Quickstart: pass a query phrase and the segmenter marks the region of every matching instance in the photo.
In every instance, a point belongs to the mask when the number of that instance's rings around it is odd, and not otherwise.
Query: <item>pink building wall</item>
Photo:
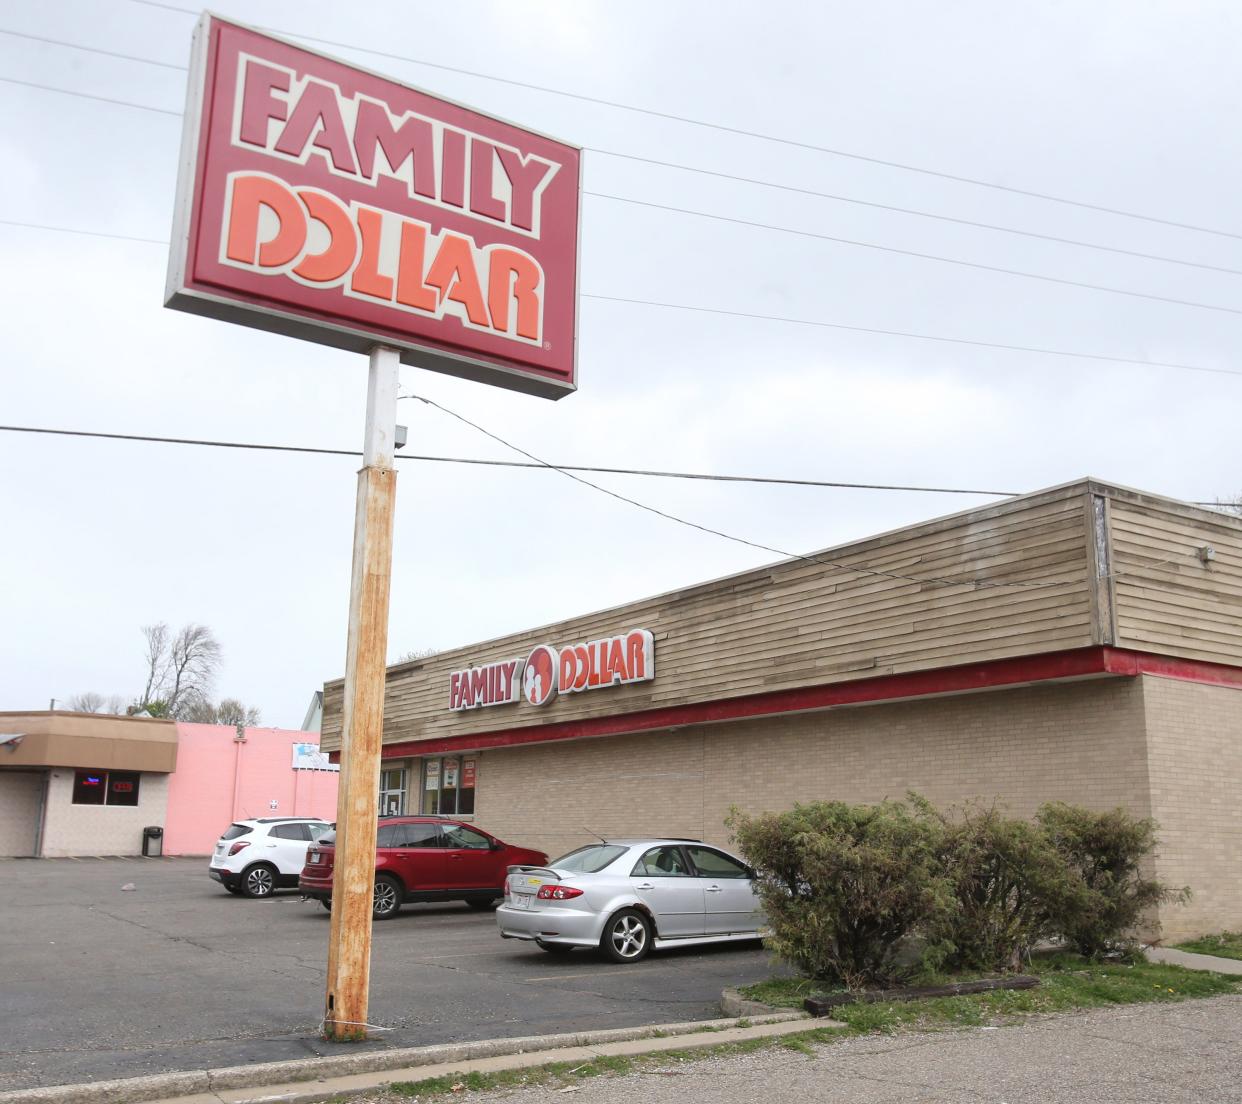
[[[169,779],[168,807],[164,839],[164,855],[208,855],[222,832],[233,820],[269,816],[316,816],[335,821],[338,779],[337,772],[292,769],[292,745],[296,743],[319,743],[319,733],[267,728],[246,728],[244,741],[237,740],[233,727],[177,722],[178,746],[176,769]]]

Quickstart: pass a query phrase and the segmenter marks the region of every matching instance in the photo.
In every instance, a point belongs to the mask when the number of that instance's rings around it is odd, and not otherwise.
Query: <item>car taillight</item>
[[[544,885],[537,891],[537,898],[543,900],[560,900],[576,898],[582,895],[584,891],[579,888],[564,886],[556,886]]]
[[[504,882],[503,891],[505,896],[511,896],[510,878],[507,875]]]
[[[250,845],[248,842],[242,841],[233,844],[228,852],[229,856],[235,855]]]

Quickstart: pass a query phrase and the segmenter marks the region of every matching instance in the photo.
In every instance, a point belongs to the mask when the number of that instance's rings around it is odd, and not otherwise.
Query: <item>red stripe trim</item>
[[[953,694],[1041,682],[1094,677],[1134,677],[1143,674],[1242,689],[1242,668],[1110,647],[1093,647],[920,672],[847,681],[831,684],[573,721],[383,745],[382,756],[386,759],[634,733],[678,726],[735,720],[850,705]],[[339,763],[339,752],[333,752],[330,760]]]
[[[1043,681],[1130,673],[1108,669],[1108,654],[1115,650],[1098,647],[928,671],[849,681],[825,685],[571,721],[383,745],[383,758],[443,753],[640,732],[677,726],[735,720],[848,705],[957,693]]]

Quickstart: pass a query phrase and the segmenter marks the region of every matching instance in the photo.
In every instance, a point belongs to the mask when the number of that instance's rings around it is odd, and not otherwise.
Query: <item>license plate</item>
[[[533,895],[525,894],[515,894],[513,897],[513,904],[514,908],[522,910],[530,910],[533,899]]]
[[[308,852],[308,863],[315,864],[319,863],[321,858],[321,853],[318,851],[312,850]]]

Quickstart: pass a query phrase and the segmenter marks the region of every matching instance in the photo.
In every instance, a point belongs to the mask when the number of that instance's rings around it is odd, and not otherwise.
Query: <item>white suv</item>
[[[211,878],[221,883],[230,893],[255,898],[270,896],[276,888],[297,886],[299,876],[305,864],[307,847],[333,826],[320,818],[290,817],[267,817],[235,821],[220,837],[211,858],[209,872]]]

